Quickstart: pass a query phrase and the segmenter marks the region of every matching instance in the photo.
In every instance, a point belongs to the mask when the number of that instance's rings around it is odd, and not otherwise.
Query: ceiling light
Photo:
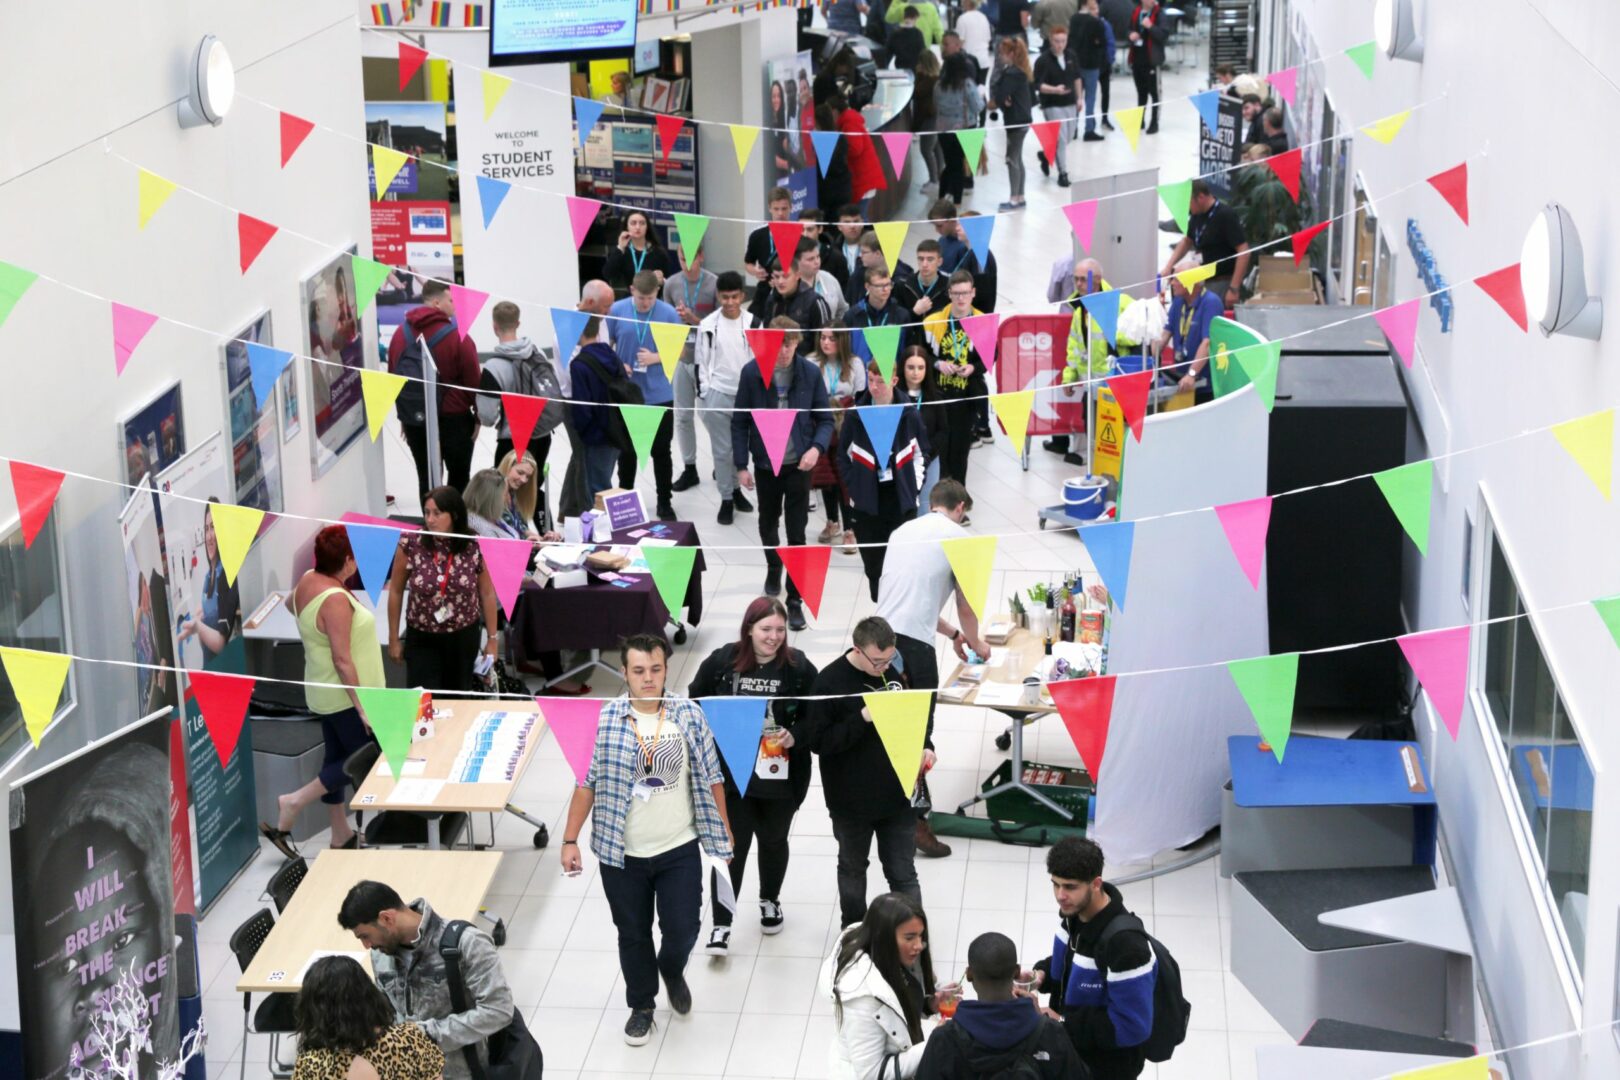
[[[1602,301],[1588,295],[1584,280],[1584,256],[1579,234],[1568,212],[1559,204],[1549,203],[1533,221],[1523,243],[1520,267],[1521,285],[1529,318],[1538,323],[1544,336],[1563,334],[1594,340],[1600,339],[1602,328]]]
[[[206,124],[216,126],[223,122],[231,107],[235,94],[235,71],[225,47],[214,35],[204,35],[193,55],[188,76],[188,95],[178,105],[180,127],[187,128]]]
[[[1423,44],[1421,35],[1418,31],[1415,10],[1418,0],[1374,0],[1374,32],[1377,46],[1389,59],[1402,59],[1417,62],[1423,58]]]

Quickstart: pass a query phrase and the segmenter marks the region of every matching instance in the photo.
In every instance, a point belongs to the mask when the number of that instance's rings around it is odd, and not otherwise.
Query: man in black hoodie
[[[968,946],[966,979],[973,984],[977,1000],[963,999],[950,1023],[933,1032],[919,1065],[915,1080],[973,1080],[978,1077],[1009,1074],[1016,1066],[1027,1065],[1044,1080],[1088,1080],[1092,1073],[1082,1064],[1061,1023],[1041,1014],[1034,999],[1014,993],[1014,979],[1020,973],[1014,941],[999,932],[982,933]]]
[[[800,282],[796,264],[783,267],[774,255],[767,260],[769,287],[757,290],[749,309],[753,328],[768,328],[776,317],[786,317],[798,324],[801,334],[796,354],[804,356],[814,352],[820,329],[832,323],[829,304],[815,293],[814,283]]]

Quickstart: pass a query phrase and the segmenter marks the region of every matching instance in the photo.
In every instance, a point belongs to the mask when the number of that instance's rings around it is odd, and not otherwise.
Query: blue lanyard
[[[695,307],[692,302],[692,288],[690,280],[683,274],[681,280],[683,287],[683,306],[695,312]],[[699,292],[701,292],[701,275]]]
[[[648,327],[652,319],[652,312],[648,312],[645,319],[639,314],[633,311],[633,318],[636,323],[637,328],[638,346],[645,346],[648,331]]]
[[[638,273],[641,272],[650,251],[650,245],[642,250],[638,253],[633,243],[630,243],[627,249],[633,265],[634,271]]]

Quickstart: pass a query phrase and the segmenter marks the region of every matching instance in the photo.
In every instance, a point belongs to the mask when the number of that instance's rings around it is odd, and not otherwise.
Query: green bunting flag
[[[1290,734],[1298,670],[1299,653],[1289,653],[1229,662],[1226,667],[1251,711],[1263,740],[1270,746],[1278,762],[1282,762]]]
[[[363,712],[396,781],[400,779],[412,744],[413,728],[420,712],[422,695],[422,689],[356,688],[355,692]]]
[[[363,315],[371,304],[377,292],[391,271],[389,266],[368,258],[352,255],[351,259],[358,314]]]
[[[1190,179],[1172,183],[1160,184],[1158,188],[1159,197],[1169,211],[1183,233],[1187,231],[1189,219],[1191,190],[1192,181]]]
[[[37,274],[8,263],[0,262],[0,325],[3,325],[16,304],[37,279]]]
[[[1267,412],[1271,412],[1274,406],[1280,359],[1281,342],[1273,341],[1239,349],[1235,354],[1239,364],[1260,397]]]
[[[643,405],[619,405],[619,409],[635,449],[639,467],[645,468],[654,439],[668,407]]]
[[[676,232],[670,239],[671,246],[680,245],[685,252],[689,262],[700,246],[711,220],[705,215],[681,213],[673,213]]]
[[[1593,605],[1618,647],[1620,647],[1620,595],[1592,601]]]
[[[684,605],[688,585],[694,566],[697,546],[643,546],[639,549],[647,563],[661,598],[670,614],[678,613]]]
[[[1367,79],[1372,80],[1374,69],[1374,61],[1377,49],[1376,41],[1370,41],[1344,50],[1344,54],[1350,59]]]
[[[892,381],[903,327],[897,326],[869,326],[862,330],[865,343],[884,378]]]
[[[968,168],[976,173],[978,168],[986,133],[983,127],[956,131],[955,135],[964,154]]]
[[[1430,525],[1433,461],[1423,460],[1378,473],[1372,477],[1384,495],[1390,507],[1419,551],[1426,556]]]

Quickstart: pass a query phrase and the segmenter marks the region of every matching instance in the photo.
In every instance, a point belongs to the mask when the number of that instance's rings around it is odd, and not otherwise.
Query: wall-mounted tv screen
[[[631,59],[635,51],[637,0],[492,0],[490,9],[489,60],[492,67],[608,59]]]

